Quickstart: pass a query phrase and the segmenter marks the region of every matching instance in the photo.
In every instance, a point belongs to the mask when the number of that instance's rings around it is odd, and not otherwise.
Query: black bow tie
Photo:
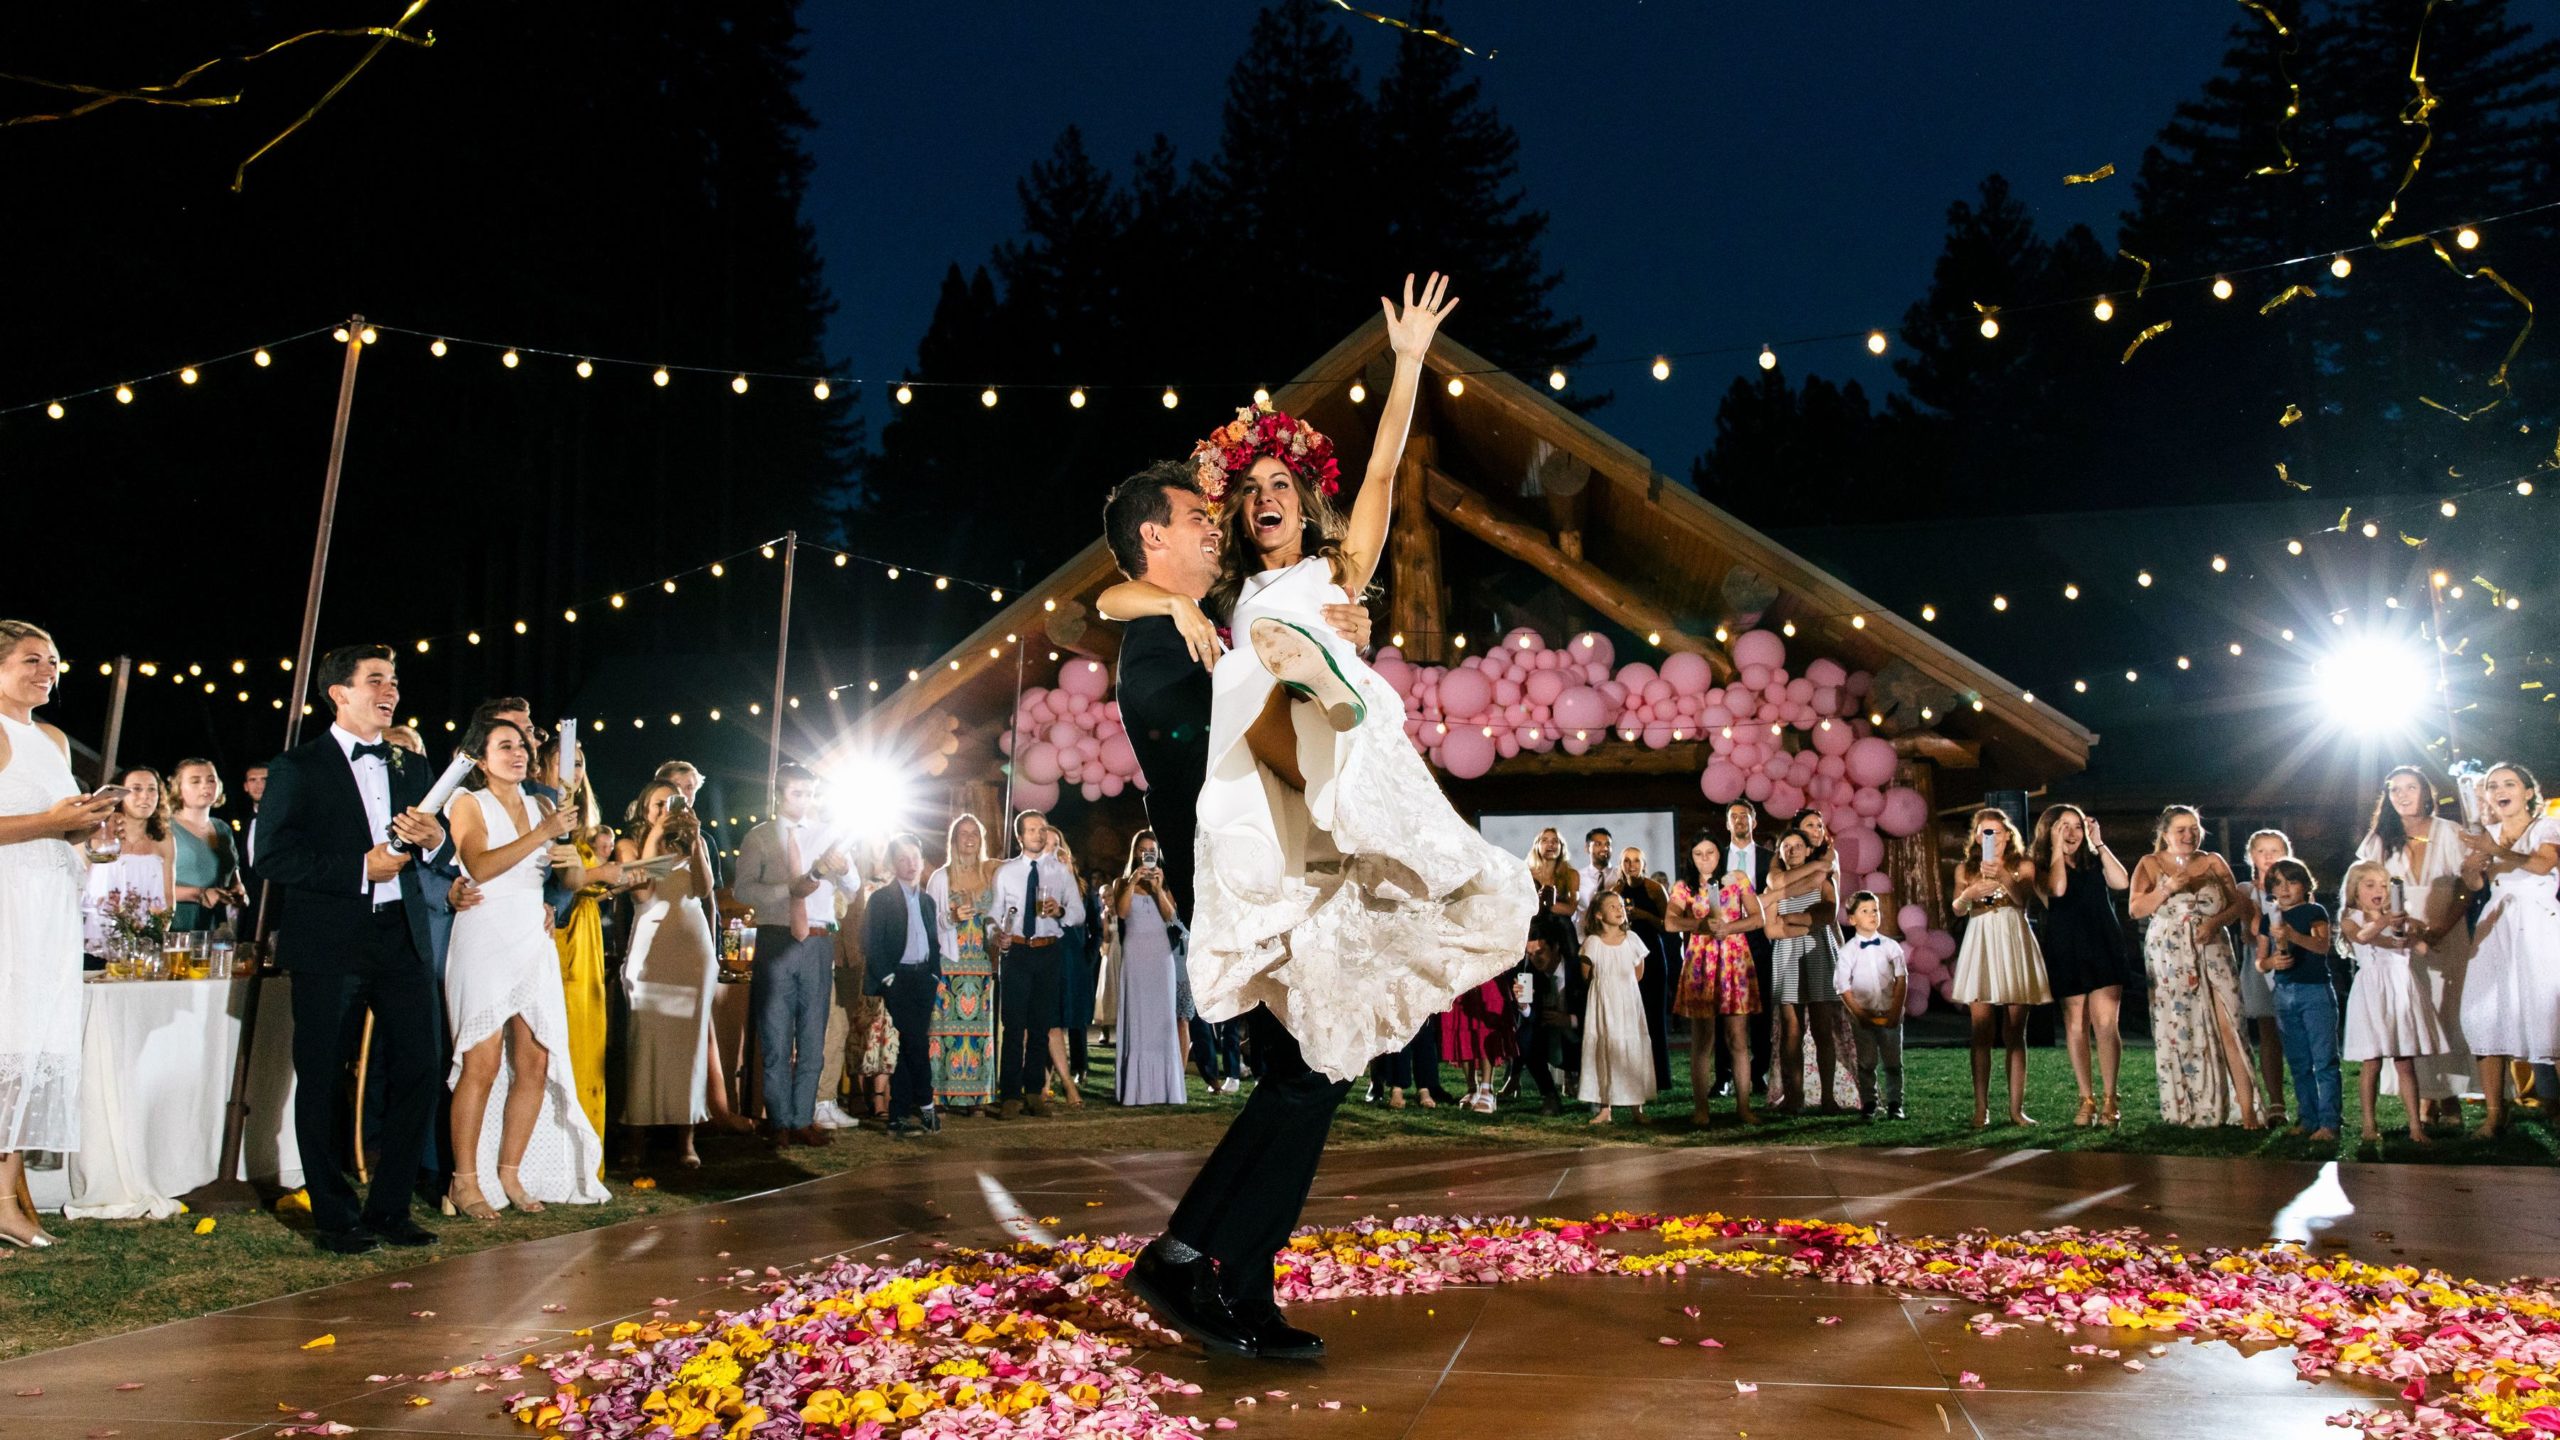
[[[352,748],[351,760],[360,760],[369,756],[389,764],[391,749],[387,742],[359,743]]]

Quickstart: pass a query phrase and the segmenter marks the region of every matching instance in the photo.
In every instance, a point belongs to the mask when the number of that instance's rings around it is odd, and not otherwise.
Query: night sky
[[[1993,170],[2010,176],[2048,234],[2084,221],[2108,241],[2144,145],[2212,70],[2241,11],[2227,0],[2165,0],[2133,9],[1954,0],[1923,5],[1753,6],[1590,0],[1569,5],[1452,5],[1446,28],[1491,60],[1472,62],[1489,100],[1522,138],[1521,186],[1553,218],[1545,258],[1565,273],[1556,308],[1583,316],[1599,343],[1577,386],[1615,390],[1601,423],[1674,475],[1710,440],[1715,400],[1765,341],[1894,326],[1926,287],[1948,207]],[[1160,131],[1191,161],[1215,149],[1224,87],[1249,31],[1256,6],[951,4],[924,6],[809,5],[805,102],[818,119],[810,213],[838,305],[829,346],[867,377],[909,364],[947,262],[974,266],[1019,228],[1014,183],[1069,123],[1083,127],[1090,152],[1117,172]],[[1790,366],[1888,387],[1891,371],[1847,340],[1786,357]],[[1349,23],[1364,81],[1392,65],[1395,32],[1361,20]],[[1652,383],[1641,367],[1657,350],[1730,350],[1680,364],[1670,385]],[[2060,177],[2114,162],[2117,178],[2066,188]]]

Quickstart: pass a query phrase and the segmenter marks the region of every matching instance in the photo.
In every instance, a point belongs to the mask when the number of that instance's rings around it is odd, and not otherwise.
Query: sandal
[[[497,1168],[502,1191],[511,1204],[520,1211],[527,1214],[541,1213],[547,1208],[544,1204],[525,1193],[516,1179],[509,1178],[512,1171],[520,1176],[521,1164],[501,1164]]]
[[[2100,1112],[2098,1102],[2084,1094],[2079,1101],[2073,1122],[2075,1128],[2089,1128],[2095,1123]]]
[[[29,1232],[23,1235],[0,1229],[0,1241],[21,1249],[37,1249],[49,1247],[55,1243],[55,1238],[43,1229],[40,1220],[32,1211],[27,1210]],[[25,1208],[15,1195],[0,1195],[0,1206],[6,1206],[9,1212],[16,1213]]]
[[[485,1222],[498,1220],[498,1212],[487,1202],[478,1185],[476,1172],[456,1172],[449,1184],[443,1208],[446,1215],[466,1217]]]

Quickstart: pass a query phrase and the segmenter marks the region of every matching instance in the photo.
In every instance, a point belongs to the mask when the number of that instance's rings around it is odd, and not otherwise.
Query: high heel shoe
[[[2097,1101],[2085,1095],[2079,1100],[2073,1123],[2076,1128],[2089,1128],[2095,1123],[2100,1110]]]
[[[55,1243],[55,1238],[45,1231],[33,1211],[27,1211],[30,1233],[24,1236],[0,1229],[0,1241],[20,1249],[39,1249],[49,1247]],[[0,1213],[17,1213],[23,1208],[15,1196],[0,1196]]]
[[[497,1167],[501,1189],[512,1205],[522,1213],[531,1214],[541,1213],[547,1208],[543,1203],[526,1194],[514,1176],[520,1176],[521,1165],[502,1164]]]
[[[1315,703],[1324,711],[1329,726],[1338,733],[1354,730],[1366,719],[1366,706],[1356,687],[1345,677],[1327,647],[1313,633],[1297,625],[1266,616],[1253,624],[1250,638],[1256,653],[1266,668],[1292,696]]]
[[[2120,1128],[2121,1120],[2118,1104],[2115,1095],[2109,1094],[2104,1098],[2100,1109],[2098,1123],[2101,1127],[2111,1129]]]
[[[457,1215],[485,1222],[498,1220],[498,1212],[486,1200],[478,1185],[476,1172],[457,1172],[450,1181],[443,1209],[447,1215]]]

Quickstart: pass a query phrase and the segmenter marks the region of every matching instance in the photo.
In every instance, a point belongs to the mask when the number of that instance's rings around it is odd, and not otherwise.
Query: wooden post
[[[796,565],[796,533],[794,529],[783,537],[783,569],[774,682],[770,710],[767,786],[768,806],[775,805],[776,787],[781,756],[783,718],[786,707],[786,677],[792,596]]]
[[[1888,921],[1904,902],[1922,905],[1934,927],[1944,924],[1948,918],[1944,905],[1943,851],[1935,809],[1934,763],[1924,758],[1907,758],[1900,764],[1896,783],[1915,789],[1930,808],[1929,821],[1915,835],[1886,840],[1885,870],[1893,882],[1896,904],[1888,908]]]
[[[118,655],[115,660],[110,704],[101,751],[100,774],[96,782],[102,786],[115,782],[123,721],[134,663],[129,656]]]
[[[1400,651],[1408,660],[1447,664],[1447,622],[1437,530],[1428,505],[1427,478],[1437,446],[1428,432],[1409,435],[1395,479],[1395,520],[1389,532],[1389,638],[1400,633],[1405,639]]]
[[[285,708],[287,719],[283,749],[290,752],[298,740],[309,683],[359,362],[363,347],[364,318],[359,314],[349,319],[311,566],[293,671],[293,683]],[[261,881],[258,928],[251,947],[253,956],[230,1087],[216,1179],[187,1198],[197,1209],[245,1209],[256,1205],[255,1191],[238,1175],[248,1112],[246,1097],[264,977],[263,948],[273,909],[273,884]]]

